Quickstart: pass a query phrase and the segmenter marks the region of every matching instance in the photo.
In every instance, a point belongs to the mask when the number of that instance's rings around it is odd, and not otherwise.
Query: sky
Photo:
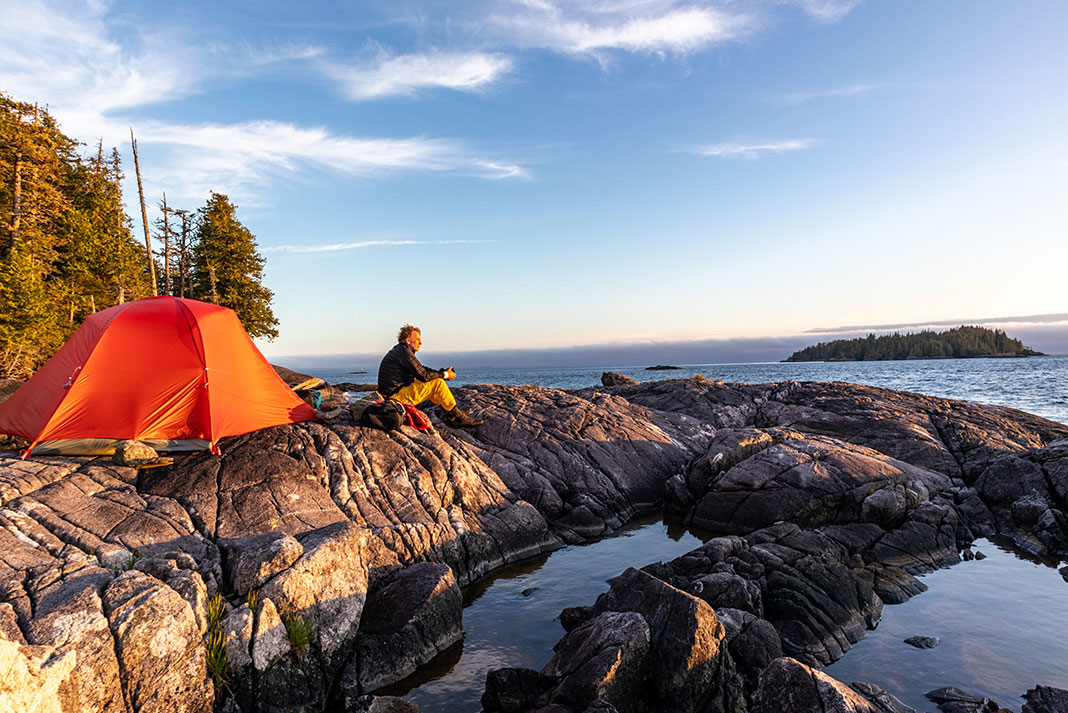
[[[991,324],[1043,351],[1068,352],[1068,199],[1068,2],[1048,0],[1009,3],[985,0],[772,0],[697,2],[666,0],[559,0],[161,3],[1,0],[0,92],[47,106],[68,136],[122,150],[127,173],[126,198],[140,230],[128,132],[136,132],[147,201],[196,210],[214,190],[228,195],[258,242],[281,336],[257,343],[267,356],[384,353],[405,322],[422,327],[425,351],[489,353],[630,345],[687,344],[699,362],[785,358],[793,348],[842,335],[932,325]]]

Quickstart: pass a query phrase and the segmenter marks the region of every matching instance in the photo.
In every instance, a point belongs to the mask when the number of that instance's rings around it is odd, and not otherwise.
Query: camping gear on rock
[[[405,411],[405,421],[404,425],[406,425],[420,431],[432,430],[432,425],[428,417],[424,414],[417,407],[407,404],[402,404]]]
[[[315,419],[315,411],[285,384],[248,337],[236,314],[230,309],[190,299],[155,297],[118,305],[89,316],[68,342],[0,407],[0,432],[20,436],[31,442],[21,457],[31,454],[96,455],[113,453],[118,440],[137,440],[161,451],[210,449],[217,454],[218,439],[273,426]]]
[[[383,395],[376,391],[371,391],[359,399],[349,404],[349,408],[353,421],[358,424],[360,423],[363,413],[369,406],[385,399]]]
[[[370,404],[364,408],[358,422],[359,426],[371,427],[386,431],[398,430],[406,421],[406,412],[402,404],[392,399],[385,399]]]

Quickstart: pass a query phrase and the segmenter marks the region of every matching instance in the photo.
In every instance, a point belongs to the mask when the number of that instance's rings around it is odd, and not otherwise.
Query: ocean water
[[[929,395],[1012,407],[1068,424],[1068,355],[1024,358],[991,358],[856,362],[758,363],[681,365],[679,370],[648,372],[644,366],[493,368],[459,369],[454,384],[491,383],[510,385],[533,384],[548,388],[574,389],[600,385],[603,371],[616,371],[642,382],[671,378],[690,378],[698,374],[710,379],[732,382],[765,383],[788,380],[805,381],[842,381],[921,393]],[[330,382],[373,383],[377,376],[377,364],[371,373],[354,374],[347,370],[319,370],[310,372]]]

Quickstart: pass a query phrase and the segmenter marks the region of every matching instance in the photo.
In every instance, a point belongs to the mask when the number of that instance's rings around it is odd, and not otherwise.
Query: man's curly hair
[[[398,334],[398,343],[405,343],[409,337],[414,333],[421,333],[421,329],[406,323],[400,330]]]

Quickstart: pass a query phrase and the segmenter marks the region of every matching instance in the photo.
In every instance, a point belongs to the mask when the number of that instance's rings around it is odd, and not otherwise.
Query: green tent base
[[[81,456],[112,455],[118,444],[127,439],[83,438],[85,439],[63,439],[40,442],[33,447],[33,455],[66,456]],[[158,451],[185,451],[210,450],[210,444],[207,440],[199,439],[169,440],[163,439],[145,439],[137,441],[149,446]]]

